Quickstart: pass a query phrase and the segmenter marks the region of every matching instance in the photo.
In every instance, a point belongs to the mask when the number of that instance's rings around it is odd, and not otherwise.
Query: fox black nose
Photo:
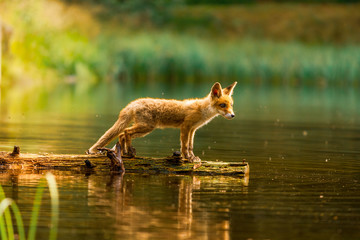
[[[233,114],[231,114],[231,118],[234,118],[236,116]]]

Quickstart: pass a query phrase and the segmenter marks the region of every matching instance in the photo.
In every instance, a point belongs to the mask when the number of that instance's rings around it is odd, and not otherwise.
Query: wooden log
[[[13,169],[24,170],[42,170],[47,169],[66,170],[89,171],[105,171],[114,170],[114,160],[110,161],[108,156],[104,155],[89,155],[49,154],[45,153],[41,154],[21,153],[19,148],[15,147],[13,153],[0,152],[0,169],[7,170]],[[141,157],[127,158],[123,157],[122,159],[123,165],[127,172],[155,173],[176,174],[212,175],[220,175],[242,177],[248,177],[249,173],[249,165],[245,162],[217,162],[205,161],[192,163],[181,160],[181,157],[177,156],[169,156],[171,157],[159,158]]]

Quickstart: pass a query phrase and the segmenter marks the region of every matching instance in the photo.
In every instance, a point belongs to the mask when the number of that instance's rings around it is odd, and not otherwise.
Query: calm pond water
[[[60,208],[59,239],[360,239],[360,109],[358,105],[360,98],[355,89],[277,89],[243,88],[239,86],[235,94],[235,111],[237,116],[232,122],[219,117],[198,131],[195,140],[195,153],[205,160],[240,161],[244,159],[250,163],[250,177],[248,186],[244,186],[241,180],[233,177],[205,177],[193,176],[134,174],[127,173],[123,175],[96,172],[89,174],[78,172],[52,171],[56,177],[60,194]],[[184,91],[161,90],[149,93],[145,90],[125,94],[104,107],[88,102],[78,102],[77,98],[67,111],[47,108],[33,112],[29,111],[19,115],[7,113],[0,118],[0,151],[10,151],[13,145],[20,145],[24,152],[83,153],[115,121],[118,111],[130,100],[142,96],[183,98]],[[4,188],[7,196],[16,200],[24,216],[27,225],[37,184],[45,172],[41,171],[28,172],[6,171],[0,175],[0,183]],[[179,131],[174,129],[157,130],[144,138],[133,141],[138,154],[148,156],[167,156],[179,148]],[[38,239],[46,239],[50,220],[50,204],[47,192],[42,204]],[[202,97],[208,90],[192,89],[186,96]]]

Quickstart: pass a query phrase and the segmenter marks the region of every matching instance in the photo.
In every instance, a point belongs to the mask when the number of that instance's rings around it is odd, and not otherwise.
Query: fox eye
[[[225,108],[226,106],[226,104],[224,103],[218,105],[222,108]]]

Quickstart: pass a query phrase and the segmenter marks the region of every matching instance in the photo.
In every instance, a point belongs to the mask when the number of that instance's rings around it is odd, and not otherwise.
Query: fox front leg
[[[196,157],[193,152],[192,149],[192,143],[193,135],[195,132],[195,130],[191,130],[191,128],[187,127],[182,127],[181,130],[180,134],[181,142],[181,150],[183,158],[184,158],[190,161],[191,162],[197,161],[201,161],[200,158]]]
[[[202,160],[198,157],[194,155],[196,154],[193,153],[193,148],[194,138],[196,130],[197,129],[193,129],[190,131],[189,140],[189,154],[192,162],[199,162]]]
[[[189,143],[190,129],[187,127],[182,127],[180,131],[181,150],[182,156],[185,159],[192,160],[190,159],[189,150]]]

